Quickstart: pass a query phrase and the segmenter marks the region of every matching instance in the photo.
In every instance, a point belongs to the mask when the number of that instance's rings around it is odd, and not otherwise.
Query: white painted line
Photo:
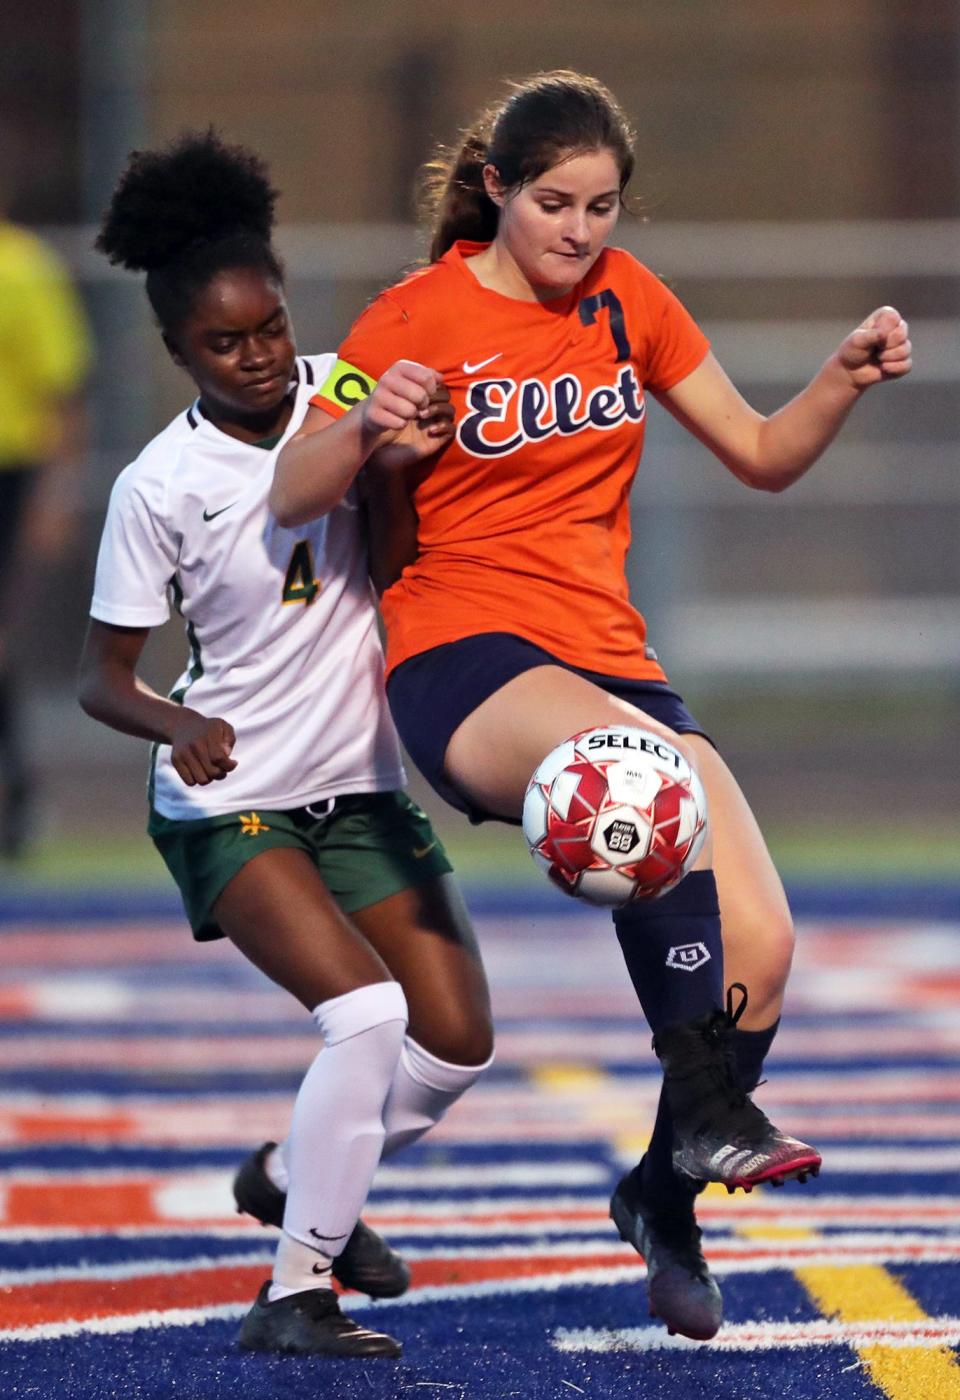
[[[91,1319],[79,1322],[46,1323],[34,1326],[0,1330],[0,1342],[43,1341],[86,1335],[114,1335],[137,1331],[147,1328],[195,1326],[213,1320],[239,1320],[249,1311],[251,1303],[221,1305],[202,1309],[172,1309],[168,1311],[152,1311],[135,1314]]]
[[[550,1343],[559,1351],[573,1353],[644,1352],[654,1350],[695,1350],[707,1345],[716,1350],[737,1351],[758,1351],[786,1348],[806,1348],[830,1345],[847,1345],[856,1349],[878,1345],[903,1348],[955,1346],[960,1342],[960,1317],[941,1317],[907,1322],[878,1321],[849,1323],[824,1320],[804,1323],[772,1322],[725,1325],[710,1343],[696,1342],[678,1335],[671,1337],[664,1328],[652,1326],[622,1329],[558,1329]]]
[[[199,1272],[225,1268],[250,1267],[257,1265],[271,1266],[275,1250],[270,1249],[218,1256],[201,1255],[178,1259],[164,1258],[150,1258],[113,1263],[91,1263],[80,1265],[54,1266],[35,1268],[0,1270],[0,1288],[17,1287],[50,1282],[65,1282],[94,1279],[102,1281],[113,1281],[138,1277]]]

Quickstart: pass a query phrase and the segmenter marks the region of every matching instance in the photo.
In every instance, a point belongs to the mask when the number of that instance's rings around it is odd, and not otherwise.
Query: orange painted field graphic
[[[250,1217],[238,1215],[231,1205],[228,1170],[217,1173],[133,1173],[70,1177],[44,1173],[9,1175],[0,1192],[0,1230],[11,1232],[55,1228],[79,1228],[92,1233],[120,1228],[201,1232],[212,1227],[260,1231]],[[774,1226],[784,1222],[811,1226],[924,1228],[950,1226],[960,1221],[960,1197],[844,1198],[833,1203],[829,1197],[804,1196],[755,1192],[751,1198],[707,1195],[698,1207],[698,1219],[715,1229],[761,1223]],[[473,1230],[509,1234],[512,1228],[526,1233],[537,1228],[547,1235],[581,1228],[606,1233],[609,1228],[606,1196],[599,1196],[580,1205],[560,1200],[546,1202],[542,1208],[522,1208],[508,1202],[462,1201],[449,1211],[438,1211],[429,1200],[420,1205],[379,1203],[365,1212],[365,1218],[376,1228],[390,1234]]]
[[[267,1263],[140,1274],[133,1277],[52,1280],[3,1288],[0,1293],[0,1332],[52,1323],[73,1322],[179,1309],[213,1308],[252,1300],[269,1272]],[[630,1250],[622,1250],[622,1261],[611,1257],[611,1249],[596,1252],[543,1258],[537,1252],[491,1257],[457,1257],[412,1261],[412,1290],[554,1275],[615,1267],[638,1269],[640,1264]]]
[[[0,1331],[67,1321],[81,1322],[93,1319],[180,1308],[203,1308],[225,1303],[252,1301],[268,1271],[264,1265],[250,1265],[179,1273],[166,1273],[119,1279],[88,1279],[37,1283],[3,1290],[0,1306]]]
[[[94,1226],[103,1229],[156,1221],[152,1184],[144,1182],[130,1182],[94,1184],[63,1181],[55,1184],[41,1183],[11,1183],[6,1190],[5,1224],[52,1226]]]
[[[822,1400],[960,1400],[960,996],[960,925],[807,924],[791,989],[792,1006],[759,1100],[775,1120],[824,1149],[825,1169],[819,1181],[732,1197],[712,1187],[697,1199],[706,1253],[726,1298],[725,1326],[705,1348],[648,1318],[642,1259],[618,1239],[608,1217],[610,1186],[644,1148],[658,1092],[656,1065],[608,931],[546,919],[524,923],[522,949],[513,922],[493,921],[482,932],[497,992],[498,1060],[492,1072],[446,1116],[426,1146],[384,1161],[363,1217],[409,1261],[411,1289],[387,1305],[348,1293],[344,1311],[396,1335],[406,1348],[399,1368],[366,1366],[355,1394],[386,1400],[432,1386],[454,1398],[642,1395],[658,1400],[711,1393],[793,1395]],[[233,1210],[231,1175],[254,1143],[286,1134],[298,1071],[317,1043],[306,1013],[253,974],[238,973],[233,949],[193,947],[182,930],[152,922],[97,926],[0,929],[0,1028],[4,1052],[0,1133],[0,1393],[88,1400],[108,1394],[212,1400],[215,1395],[265,1393],[262,1360],[237,1351],[237,1326],[270,1271],[278,1233]],[[313,1394],[319,1374],[295,1392]]]

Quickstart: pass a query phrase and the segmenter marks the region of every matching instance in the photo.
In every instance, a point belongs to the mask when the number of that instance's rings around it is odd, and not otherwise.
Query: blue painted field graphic
[[[696,1395],[954,1400],[960,1382],[960,917],[838,910],[825,899],[801,921],[798,956],[782,1032],[757,1098],[777,1121],[824,1152],[820,1181],[733,1197],[708,1189],[699,1206],[707,1253],[724,1293],[726,1322],[713,1344],[672,1338],[646,1315],[642,1261],[618,1240],[606,1212],[616,1176],[642,1152],[657,1097],[658,1071],[606,917],[565,904],[478,905],[477,924],[490,971],[499,1036],[496,1066],[425,1142],[382,1167],[365,1217],[406,1255],[414,1274],[411,1292],[391,1304],[348,1295],[347,1309],[403,1339],[403,1360],[356,1363],[243,1355],[234,1346],[238,1323],[269,1269],[275,1235],[233,1212],[229,1178],[249,1147],[284,1133],[294,1090],[318,1043],[309,1018],[223,945],[194,946],[181,920],[159,908],[8,909],[0,938],[0,1394],[200,1400],[227,1395],[437,1397],[441,1400],[638,1395],[650,1400]]]

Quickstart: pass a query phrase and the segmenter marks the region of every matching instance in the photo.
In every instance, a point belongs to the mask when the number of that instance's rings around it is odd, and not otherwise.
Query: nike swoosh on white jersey
[[[468,361],[464,361],[463,366],[464,373],[469,374],[475,373],[501,357],[503,352],[497,352],[497,353],[473,365]]]

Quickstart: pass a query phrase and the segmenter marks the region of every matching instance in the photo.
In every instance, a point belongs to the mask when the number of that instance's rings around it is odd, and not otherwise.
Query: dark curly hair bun
[[[162,151],[133,152],[105,213],[95,247],[113,263],[147,273],[146,292],[163,331],[172,332],[189,313],[196,297],[220,272],[242,267],[253,268],[283,285],[283,268],[270,243],[277,191],[272,187],[266,166],[256,154],[245,147],[226,145],[212,128],[203,133],[188,133]]]
[[[243,147],[225,145],[212,128],[204,133],[189,133],[162,151],[134,151],[113,195],[95,246],[113,262],[132,270],[149,271],[179,260],[202,243],[215,243],[246,230],[269,243],[278,192],[270,184],[266,167],[256,154]]]

